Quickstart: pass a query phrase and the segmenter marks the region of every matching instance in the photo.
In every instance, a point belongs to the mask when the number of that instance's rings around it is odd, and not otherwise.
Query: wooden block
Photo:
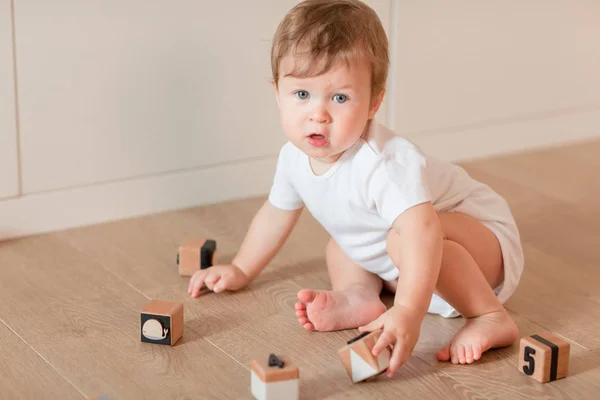
[[[104,396],[94,396],[96,397],[92,397],[87,400],[113,400],[109,398]]]
[[[570,353],[570,344],[566,341],[550,333],[539,333],[539,334],[521,338],[518,366],[519,371],[529,376],[542,383],[556,380],[567,376],[568,372]]]
[[[354,383],[359,382],[382,373],[388,368],[391,355],[391,351],[388,346],[380,353],[378,357],[373,357],[372,350],[383,330],[377,330],[372,332],[365,332],[348,341],[346,346],[338,351],[341,360],[349,376]]]
[[[252,395],[258,400],[297,400],[299,396],[299,369],[286,357],[279,357],[272,353],[269,357],[265,357],[257,360],[253,360],[251,366],[251,387]]]
[[[158,300],[152,300],[143,307],[141,311],[141,341],[156,344],[164,344],[173,346],[183,335],[184,319],[183,303]]]
[[[191,276],[195,272],[201,269],[205,269],[211,267],[214,263],[216,251],[216,241],[211,239],[193,239],[185,242],[179,247],[177,255],[177,263],[180,276]]]

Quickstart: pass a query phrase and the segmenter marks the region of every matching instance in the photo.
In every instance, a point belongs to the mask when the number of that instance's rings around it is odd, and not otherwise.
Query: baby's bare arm
[[[274,206],[267,200],[254,217],[243,242],[239,250],[232,263],[245,273],[251,281],[256,278],[274,257],[286,241],[296,224],[303,208],[296,210],[288,211],[279,209]]]
[[[403,213],[396,219],[387,240],[387,251],[394,264],[401,270],[394,302],[394,306],[368,325],[359,327],[360,332],[384,329],[372,350],[373,355],[377,356],[387,347],[392,345],[393,349],[387,374],[390,378],[402,364],[407,361],[412,353],[419,337],[421,324],[427,312],[431,297],[435,289],[440,269],[443,245],[443,233],[438,215],[430,202],[414,206]]]
[[[393,225],[396,236],[393,241],[388,239],[388,252],[394,263],[402,269],[401,277],[398,281],[398,285],[394,304],[399,305],[415,311],[420,317],[424,317],[427,311],[433,293],[435,289],[441,264],[443,241],[443,234],[438,215],[431,203],[424,203],[409,209],[396,220]]]
[[[227,290],[239,290],[255,279],[276,254],[287,239],[298,219],[302,210],[287,211],[276,208],[268,200],[255,215],[244,240],[237,254],[230,265],[216,265],[206,269],[196,271],[190,279],[187,292],[194,298],[200,296],[202,286],[217,293]]]

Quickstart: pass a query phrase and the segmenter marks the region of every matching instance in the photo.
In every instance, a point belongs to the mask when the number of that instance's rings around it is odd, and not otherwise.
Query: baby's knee
[[[443,242],[442,258],[441,263],[441,268],[459,263],[464,262],[465,257],[470,257],[470,255],[466,248],[459,243],[449,239],[444,239]]]

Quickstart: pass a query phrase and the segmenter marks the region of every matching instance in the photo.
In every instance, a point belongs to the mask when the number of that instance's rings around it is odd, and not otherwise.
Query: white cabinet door
[[[600,22],[600,2],[589,0],[576,2],[565,0],[545,1],[541,0],[507,1],[503,0],[477,1],[458,0],[453,2],[410,0],[398,1],[394,21],[397,32],[395,46],[395,128],[400,134],[417,135],[467,128],[479,128],[483,125],[517,122],[528,119],[550,117],[555,113],[574,112],[587,109],[600,101]]]
[[[10,0],[0,0],[0,198],[10,197],[18,195],[18,168],[16,122],[14,80],[13,47],[11,15],[11,9]]]
[[[285,139],[281,130],[273,89],[271,85],[270,53],[271,39],[281,18],[295,4],[295,0],[276,1],[268,0],[214,2],[190,0],[180,1],[151,0],[142,2],[130,0],[95,1],[63,0],[49,1],[21,0],[15,2],[19,94],[23,189],[27,193],[183,170],[276,155]],[[204,182],[208,191],[212,182]]]

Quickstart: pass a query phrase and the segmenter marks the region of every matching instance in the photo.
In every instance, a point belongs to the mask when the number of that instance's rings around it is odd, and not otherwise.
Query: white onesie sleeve
[[[295,158],[291,147],[291,142],[282,147],[279,154],[273,181],[268,198],[271,204],[279,209],[288,210],[295,210],[304,206],[304,203],[290,182],[289,176],[290,172],[290,166],[293,162]]]
[[[379,214],[391,227],[396,218],[411,207],[431,200],[427,176],[427,162],[425,156],[413,145],[402,145],[396,147],[393,151],[389,151],[379,154],[377,162],[367,181],[367,202],[371,207],[375,207]]]

